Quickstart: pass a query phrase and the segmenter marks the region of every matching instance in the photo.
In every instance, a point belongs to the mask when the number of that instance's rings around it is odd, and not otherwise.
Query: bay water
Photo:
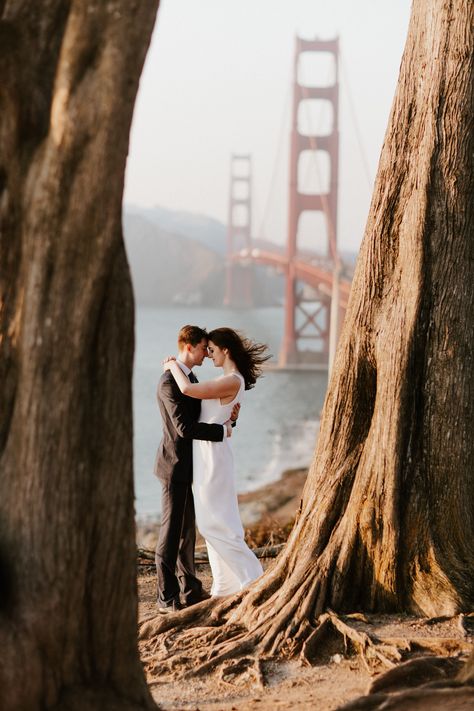
[[[279,307],[247,309],[185,307],[180,306],[171,308],[138,307],[135,331],[136,343],[133,390],[134,402],[134,457],[136,512],[138,520],[157,519],[160,514],[160,484],[153,473],[154,458],[161,436],[162,425],[156,398],[157,384],[162,372],[162,361],[167,355],[176,355],[176,341],[179,328],[188,323],[210,329],[222,326],[227,326],[241,331],[254,340],[267,343],[276,361],[283,334],[283,309]],[[285,469],[308,466],[311,461],[316,441],[319,420],[327,385],[327,374],[314,371],[281,371],[269,369],[251,390],[245,392],[237,427],[233,431],[231,442],[234,454],[237,486],[239,493],[251,490],[279,478]],[[222,370],[215,368],[210,360],[206,359],[201,367],[195,370],[200,382],[222,375]]]

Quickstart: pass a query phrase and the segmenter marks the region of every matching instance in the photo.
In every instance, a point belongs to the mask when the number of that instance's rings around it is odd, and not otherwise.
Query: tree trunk
[[[139,80],[159,0],[113,0],[109,2],[46,0],[0,1],[0,459],[1,463],[0,498],[1,653],[0,694],[2,711],[40,709],[153,709],[136,649],[136,596],[132,452],[133,297],[122,237],[121,206],[130,124]]]
[[[474,169],[474,66],[474,6],[471,0],[415,0],[396,95],[383,148],[366,231],[353,283],[351,297],[322,416],[319,439],[303,496],[302,510],[286,547],[274,565],[250,590],[210,611],[206,606],[183,615],[182,624],[227,621],[227,633],[216,630],[213,652],[206,648],[200,672],[227,658],[256,649],[263,654],[308,652],[316,640],[314,628],[319,615],[328,607],[338,611],[406,611],[423,615],[448,615],[474,608],[473,552],[474,548],[474,327],[474,223],[473,219]],[[173,622],[169,620],[143,626],[142,639],[164,632]],[[191,644],[189,634],[166,667],[183,662]]]

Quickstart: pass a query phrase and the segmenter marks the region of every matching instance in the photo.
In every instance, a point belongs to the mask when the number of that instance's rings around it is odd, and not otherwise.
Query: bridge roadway
[[[239,263],[249,262],[270,266],[281,272],[287,272],[290,263],[294,271],[294,277],[326,295],[331,296],[333,284],[333,268],[331,260],[315,253],[299,251],[293,258],[289,259],[284,249],[272,244],[271,249],[259,247],[245,248],[231,255],[232,261]],[[348,304],[351,282],[347,277],[341,276],[339,283],[339,305],[341,309],[346,310]]]

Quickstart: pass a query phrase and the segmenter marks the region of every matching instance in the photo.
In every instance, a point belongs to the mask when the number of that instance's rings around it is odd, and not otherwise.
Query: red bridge
[[[225,303],[231,305],[252,306],[252,264],[269,265],[285,275],[285,317],[284,336],[279,358],[279,365],[294,367],[327,367],[331,364],[349,296],[351,279],[348,267],[343,264],[338,252],[337,243],[338,168],[339,146],[338,116],[339,104],[339,40],[305,40],[296,37],[294,69],[292,119],[290,154],[289,215],[286,248],[280,248],[273,243],[253,240],[251,236],[251,220],[252,214],[251,157],[247,155],[232,155],[227,245],[227,259]],[[324,227],[314,234],[314,251],[302,250],[298,245],[301,221],[309,213],[319,213],[320,222]],[[309,135],[301,129],[301,118],[305,112],[320,107],[330,113],[331,119],[325,131]],[[325,63],[329,78],[323,81],[312,78],[311,83],[302,82],[300,64],[309,52]],[[323,160],[325,168],[324,175],[318,175],[319,190],[308,192],[303,185],[301,166],[313,159],[317,172]]]

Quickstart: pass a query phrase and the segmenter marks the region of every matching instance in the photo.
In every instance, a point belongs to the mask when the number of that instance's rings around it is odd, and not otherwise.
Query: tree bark
[[[0,647],[0,693],[2,710],[154,708],[143,677],[136,644],[136,594],[132,454],[133,299],[121,228],[121,204],[130,125],[138,83],[153,27],[158,0],[112,0],[107,3],[53,0],[11,2],[0,1],[0,467]]]
[[[302,509],[286,547],[273,566],[246,594],[182,615],[181,624],[212,625],[213,651],[206,648],[191,673],[202,673],[229,657],[255,650],[266,655],[298,653],[315,631],[320,614],[327,608],[337,611],[406,611],[426,616],[447,615],[474,608],[474,581],[472,555],[474,548],[474,329],[474,222],[473,218],[474,170],[474,6],[471,0],[415,0],[396,94],[384,143],[367,226],[353,282],[351,296],[324,407],[317,446],[304,491]],[[180,668],[195,642],[189,632],[163,655],[162,669]],[[175,623],[171,619],[142,626],[143,640],[165,633]],[[226,632],[217,625],[225,620]]]

